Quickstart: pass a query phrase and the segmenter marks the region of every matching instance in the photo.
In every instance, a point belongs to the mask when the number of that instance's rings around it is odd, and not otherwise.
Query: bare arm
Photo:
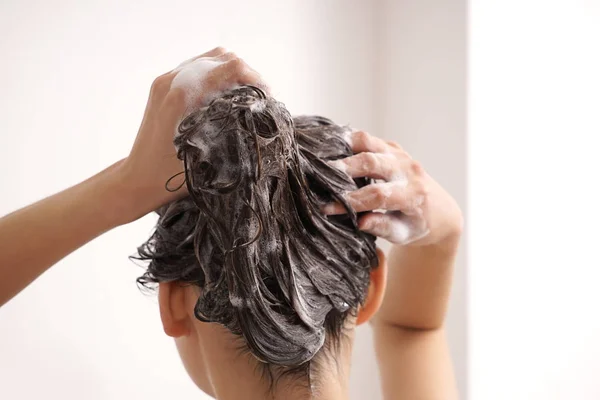
[[[381,308],[372,321],[377,359],[380,366],[381,378],[385,399],[415,399],[448,400],[458,398],[456,390],[454,375],[443,326],[452,281],[453,265],[456,252],[457,239],[444,246],[435,245],[420,247],[394,246],[390,253],[388,263],[388,285]]]
[[[75,186],[8,215],[0,219],[0,305],[4,304],[54,264],[65,256],[99,235],[122,223],[118,210],[119,195],[125,192],[119,188],[120,184],[117,171],[120,164],[116,164],[93,177]]]
[[[165,189],[166,181],[183,170],[183,166],[176,156],[173,140],[175,129],[188,107],[202,105],[211,94],[234,85],[247,84],[263,86],[259,76],[232,53],[227,53],[223,48],[217,48],[200,56],[220,63],[200,78],[202,82],[189,82],[203,88],[202,93],[194,93],[194,104],[190,104],[190,96],[181,88],[171,89],[171,83],[176,75],[176,71],[172,71],[157,78],[153,84],[141,126],[129,156],[91,178],[75,186],[8,215],[0,219],[0,306],[4,304],[62,258],[101,234],[119,225],[130,222],[185,194],[185,187],[173,193]]]
[[[354,132],[350,142],[356,155],[334,163],[353,177],[366,176],[384,181],[366,186],[345,196],[357,211],[385,210],[385,212],[369,212],[359,222],[359,227],[394,244],[389,256],[387,286],[381,307],[372,320],[376,351],[381,374],[384,394],[386,400],[451,400],[457,398],[452,365],[443,329],[444,321],[452,282],[453,266],[462,230],[462,215],[455,201],[397,143],[387,142],[363,132]],[[325,211],[333,213],[344,212],[338,204]]]
[[[388,257],[388,285],[382,305],[373,323],[387,324],[415,329],[423,329],[428,330],[442,328],[447,308],[453,276],[453,267],[458,245],[458,238],[451,238],[447,243],[424,246],[393,246]]]

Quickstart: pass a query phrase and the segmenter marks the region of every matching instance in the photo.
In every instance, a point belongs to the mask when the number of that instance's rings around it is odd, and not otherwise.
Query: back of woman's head
[[[325,344],[337,342],[343,333],[345,320],[365,301],[371,268],[376,266],[375,238],[358,230],[357,217],[342,195],[368,183],[366,179],[353,179],[329,165],[328,161],[350,156],[352,152],[346,140],[349,130],[321,117],[291,117],[284,105],[253,87],[242,87],[226,93],[181,122],[175,140],[179,158],[183,160],[189,197],[170,203],[157,211],[160,216],[154,234],[139,250],[140,258],[150,261],[147,271],[138,281],[145,286],[160,282],[182,281],[200,287],[195,313],[198,320],[222,324],[235,334],[242,336],[250,352],[259,360],[270,365],[296,368],[305,366]],[[321,211],[322,206],[333,201],[344,203],[349,213],[337,216],[325,216]]]

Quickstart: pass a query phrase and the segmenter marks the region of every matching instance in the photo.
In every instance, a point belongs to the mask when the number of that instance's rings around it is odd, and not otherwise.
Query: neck
[[[274,376],[270,379],[269,373],[262,374],[259,369],[255,367],[239,374],[235,372],[240,372],[238,368],[227,373],[211,373],[211,380],[216,400],[237,400],[241,399],[252,400],[348,400],[347,385],[346,377],[328,370],[325,374],[321,370],[316,382],[314,376],[312,388],[306,379],[295,376]]]
[[[292,374],[271,374],[249,352],[240,352],[240,341],[235,339],[232,334],[219,325],[202,323],[197,325],[207,328],[198,333],[198,341],[201,347],[200,351],[205,378],[205,390],[213,395],[218,400],[348,400],[348,381],[350,369],[353,338],[353,332],[346,333],[343,340],[335,348],[323,349],[311,363],[310,384],[307,376],[300,376]]]
[[[310,400],[348,400],[349,357],[343,353],[335,357],[321,354],[317,360],[313,362],[310,384],[308,378],[304,376],[270,373],[265,369],[249,354],[237,354],[232,360],[219,360],[222,362],[210,362],[208,371],[214,395],[217,400]]]

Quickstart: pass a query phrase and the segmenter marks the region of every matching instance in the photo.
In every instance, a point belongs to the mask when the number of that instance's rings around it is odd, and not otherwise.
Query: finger
[[[356,131],[351,134],[349,139],[350,145],[354,153],[368,152],[381,153],[386,153],[391,151],[390,146],[383,140],[367,133],[368,132],[362,131]]]
[[[190,102],[192,107],[207,105],[222,92],[232,89],[237,85],[233,79],[231,65],[239,62],[239,59],[233,59],[229,61],[221,61],[214,59],[207,59],[207,62],[213,63],[210,70],[206,72],[204,76],[199,76],[197,80],[201,82],[201,90],[195,90],[193,98]]]
[[[242,59],[235,58],[220,65],[213,69],[209,74],[203,86],[206,91],[211,92],[220,92],[228,90],[241,85],[252,85],[260,88],[269,94],[269,88],[258,73],[250,68]]]
[[[178,67],[180,67],[188,64],[200,58],[216,58],[225,54],[229,53],[226,48],[222,47],[216,47],[216,48],[197,56],[195,56],[181,63]]]
[[[239,58],[234,52],[226,52],[224,53],[210,58],[215,61],[220,61],[225,62],[233,60]]]
[[[228,63],[238,60],[237,54],[230,52],[220,53],[225,49],[221,48],[217,48],[210,52],[198,57],[189,60],[181,64],[170,74],[172,80],[183,71],[187,73],[187,85],[198,85],[202,82],[202,93],[198,93],[192,97],[198,98],[192,103],[202,102],[206,97],[210,97],[215,94],[209,92],[219,89],[217,79],[213,79],[212,85],[209,76],[216,71],[221,72]],[[225,74],[220,74],[217,78],[227,84],[228,76]],[[212,57],[204,56],[207,54],[217,54],[222,53]]]
[[[399,144],[393,141],[386,141],[386,142],[389,146],[399,150],[404,150]]]
[[[205,58],[214,59],[218,57],[228,53],[228,51],[223,47],[217,47],[207,52],[197,56],[195,56],[180,63],[172,72],[177,72],[186,66],[190,64],[196,60],[200,58]]]
[[[412,195],[407,185],[407,181],[391,181],[393,182],[376,183],[365,186],[355,191],[349,193],[346,198],[355,211],[358,212],[380,209],[387,210],[407,210],[413,207]]]
[[[160,105],[163,100],[169,91],[173,80],[176,74],[166,73],[161,75],[154,80],[151,86],[149,100],[149,105],[152,107]]]
[[[355,191],[349,193],[345,197],[352,208],[357,212],[369,211],[378,209],[389,210],[398,210],[411,215],[415,214],[424,201],[424,196],[418,195],[408,186],[406,181],[391,181],[393,182],[376,183],[365,186]],[[323,212],[330,215],[347,213],[345,209],[340,203],[333,203],[323,206]]]
[[[195,59],[201,57],[214,57],[219,56],[228,52],[226,48],[219,46],[199,56],[194,58]]]
[[[359,228],[363,231],[382,238],[396,244],[408,244],[424,237],[430,232],[424,219],[413,219],[399,212],[386,212],[388,213],[371,212],[362,217],[359,221]]]
[[[398,153],[402,154],[407,158],[412,159],[411,155],[400,145],[397,143],[393,141],[386,141],[386,143],[387,143],[394,153],[398,154]]]
[[[407,175],[403,170],[403,166],[401,160],[391,153],[381,153],[363,152],[343,159],[332,161],[329,164],[341,170],[353,178],[368,177],[375,179],[382,179],[388,181],[407,180]]]
[[[257,87],[263,91],[264,91],[266,95],[271,95],[271,89],[269,86],[259,73],[254,70],[246,65],[246,69],[241,74],[238,78],[237,83],[241,85],[251,85]]]
[[[406,222],[390,215],[378,212],[371,212],[362,217],[359,221],[359,229],[375,236],[383,238],[394,243],[402,243],[408,240],[411,235],[411,228]]]

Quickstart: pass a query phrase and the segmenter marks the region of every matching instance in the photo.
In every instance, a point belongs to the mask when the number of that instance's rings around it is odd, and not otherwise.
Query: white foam
[[[189,144],[197,148],[205,154],[207,153],[209,149],[207,144],[206,144],[205,140],[197,136],[194,136],[187,140]]]
[[[348,174],[348,167],[346,163],[342,160],[341,159],[339,160],[328,161],[329,165],[337,169],[346,174]]]
[[[189,108],[197,104],[197,100],[200,95],[208,97],[216,93],[203,93],[203,88],[202,86],[209,73],[224,63],[213,58],[197,58],[199,59],[185,61],[173,71],[177,73],[171,84],[171,89],[176,88],[180,88],[184,90],[186,94],[186,103]]]
[[[265,106],[266,102],[259,101],[261,102],[255,102],[251,104],[249,108],[250,108],[251,112],[255,113],[264,111]]]
[[[356,191],[351,192],[345,197],[352,202],[355,208],[364,209],[371,207],[372,204],[379,203],[377,207],[382,209],[386,209],[390,206],[389,201],[393,194],[395,186],[401,186],[403,182],[386,182],[382,183],[374,184],[371,186],[366,186]]]
[[[209,121],[206,121],[203,126],[203,130],[206,135],[210,135],[213,136],[217,134],[218,133],[218,129],[216,125]]]
[[[342,135],[342,137],[351,147],[353,143],[352,134],[353,136],[353,129],[348,126],[346,126],[344,131]]]
[[[231,303],[233,307],[240,308],[244,308],[246,304],[246,301],[240,297],[235,295],[230,294],[229,296],[230,300],[230,304]]]
[[[399,186],[406,187],[408,186],[408,178],[405,172],[400,169],[399,169],[395,171],[389,176],[389,181],[394,182]]]
[[[413,221],[409,220],[407,216],[399,215],[395,212],[388,213],[386,215],[379,218],[372,222],[373,224],[368,231],[387,240],[392,243],[403,245],[407,244],[419,239],[428,233],[428,229],[417,229],[414,225]]]
[[[413,216],[405,214],[400,216],[393,216],[382,223],[387,225],[385,228],[387,231],[386,239],[394,243],[405,245],[416,241],[428,235],[430,231],[426,223],[423,219],[422,213],[419,212],[417,216]]]
[[[421,229],[416,231],[415,231],[407,244],[416,241],[429,235],[430,231],[428,228],[425,227]]]
[[[393,243],[402,244],[406,244],[413,235],[413,230],[408,222],[400,219],[395,220],[395,221],[388,223],[385,228],[387,232],[386,239]]]
[[[195,57],[188,59],[179,64],[173,71],[174,72],[176,72],[180,70],[185,66],[189,64],[194,61]]]
[[[265,249],[268,254],[273,253],[276,251],[279,246],[278,242],[274,237],[266,243],[266,247]]]

